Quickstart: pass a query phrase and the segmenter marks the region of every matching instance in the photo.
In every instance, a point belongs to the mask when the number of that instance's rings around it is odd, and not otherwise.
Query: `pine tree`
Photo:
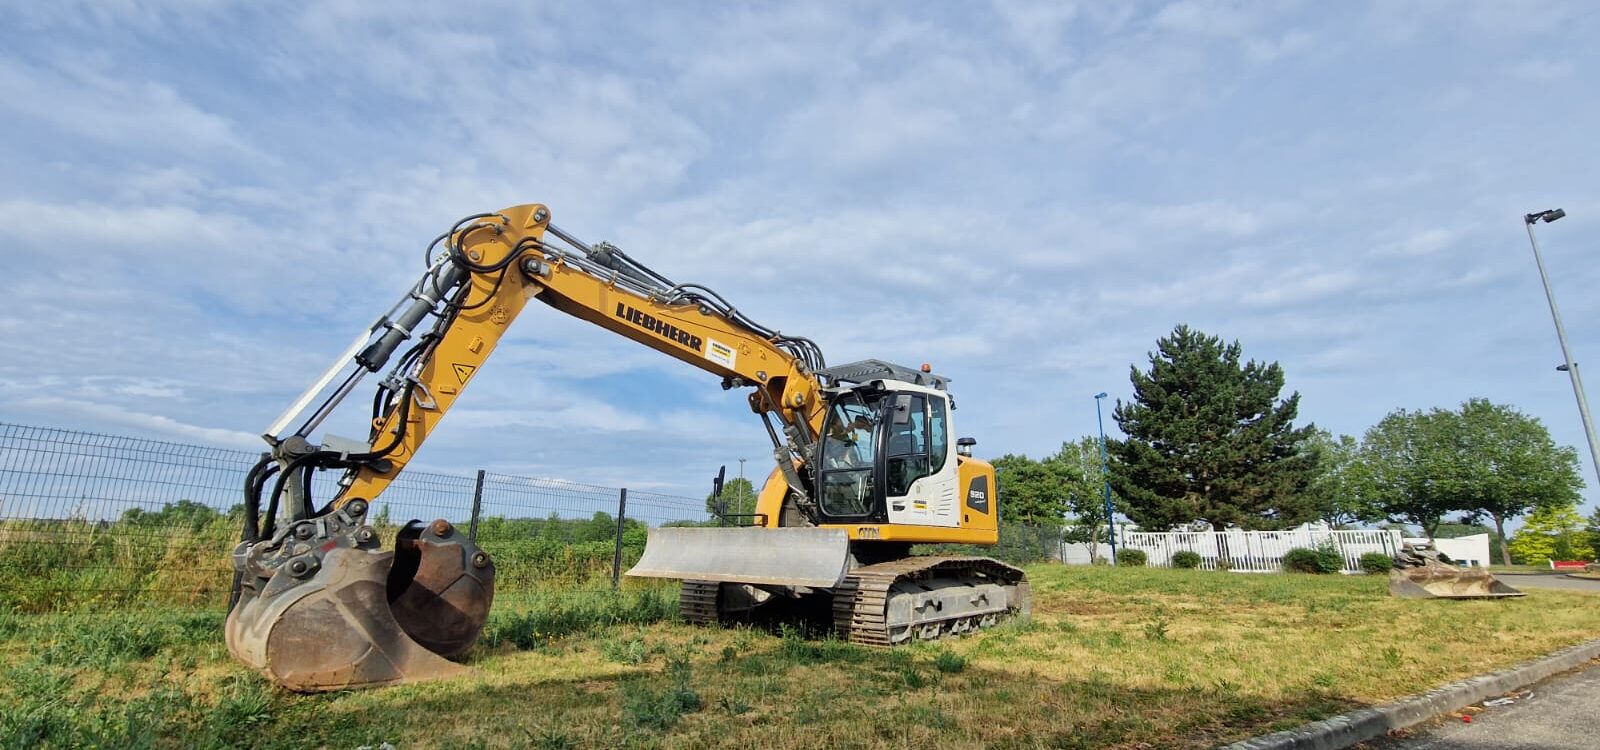
[[[1317,509],[1304,491],[1316,472],[1318,453],[1303,446],[1315,426],[1294,427],[1299,393],[1279,401],[1285,378],[1278,363],[1241,362],[1242,347],[1180,325],[1168,336],[1158,340],[1147,372],[1130,367],[1135,401],[1118,404],[1112,415],[1128,438],[1111,442],[1113,485],[1134,521],[1147,530],[1162,530],[1199,520],[1219,529],[1234,524],[1247,529],[1287,529],[1316,517]]]

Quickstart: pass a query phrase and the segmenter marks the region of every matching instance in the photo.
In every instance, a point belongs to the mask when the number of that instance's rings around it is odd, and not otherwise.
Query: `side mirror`
[[[911,414],[910,410],[912,402],[912,396],[907,394],[901,394],[896,396],[894,403],[892,422],[896,425],[903,425],[909,423]]]

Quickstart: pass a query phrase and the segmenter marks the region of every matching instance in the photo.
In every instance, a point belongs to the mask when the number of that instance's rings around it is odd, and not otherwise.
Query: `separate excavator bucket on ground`
[[[468,651],[486,620],[492,602],[494,568],[486,553],[442,519],[425,526],[415,520],[399,531],[395,551],[380,551],[375,530],[363,524],[367,505],[358,499],[327,515],[293,523],[265,542],[240,544],[233,561],[241,576],[240,596],[225,624],[228,649],[240,661],[263,672],[273,683],[296,692],[318,692],[439,679],[466,673],[468,668],[445,659]]]
[[[1524,596],[1524,593],[1500,581],[1486,571],[1473,568],[1459,568],[1438,563],[1437,565],[1391,570],[1389,589],[1392,596],[1407,598],[1499,598]]]
[[[666,527],[649,529],[646,548],[639,562],[626,573],[630,576],[766,585],[826,588],[838,585],[848,571],[850,559],[849,539],[844,529],[800,528],[715,528]]]
[[[1462,568],[1442,561],[1438,552],[1429,545],[1407,544],[1396,558],[1396,568],[1390,572],[1389,592],[1393,596],[1404,598],[1433,598],[1466,599],[1520,597],[1526,594],[1502,582],[1482,568]]]

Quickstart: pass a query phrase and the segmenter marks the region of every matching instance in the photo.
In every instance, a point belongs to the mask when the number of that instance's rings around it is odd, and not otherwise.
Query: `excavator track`
[[[684,580],[681,585],[680,596],[680,613],[683,619],[692,624],[705,625],[716,624],[719,620],[718,600],[721,584],[715,581],[693,580]]]
[[[1031,594],[1023,570],[989,558],[973,557],[913,557],[854,568],[834,591],[833,604],[835,631],[850,642],[878,646],[895,646],[915,640],[933,640],[993,626],[1013,616],[1027,616],[1031,611]]]

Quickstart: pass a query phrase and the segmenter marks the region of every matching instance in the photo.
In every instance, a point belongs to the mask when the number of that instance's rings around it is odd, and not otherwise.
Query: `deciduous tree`
[[[1063,522],[1069,500],[1071,478],[1064,465],[1056,461],[1037,461],[1022,455],[1007,454],[993,461],[1000,490],[999,499],[1002,517],[1008,521],[1028,525],[1060,526]]]
[[[1471,516],[1487,515],[1493,521],[1496,532],[1504,539],[1505,521],[1542,506],[1574,506],[1579,500],[1582,483],[1577,452],[1571,447],[1557,445],[1539,420],[1523,414],[1514,407],[1494,404],[1485,399],[1471,399],[1462,405],[1453,447],[1459,462],[1458,475],[1452,478],[1461,494],[1465,511]],[[1509,552],[1502,546],[1502,563],[1510,565]]]
[[[1523,528],[1512,537],[1508,545],[1512,554],[1525,564],[1538,564],[1553,560],[1594,560],[1596,551],[1590,544],[1584,525],[1584,520],[1572,504],[1538,506],[1529,515]]]
[[[1306,490],[1306,495],[1320,519],[1333,528],[1378,520],[1382,517],[1361,501],[1353,477],[1353,466],[1357,459],[1360,445],[1356,438],[1348,435],[1336,435],[1318,428],[1312,432],[1305,444],[1305,449],[1317,455],[1317,470]]]
[[[719,515],[730,516],[747,516],[754,513],[757,495],[750,480],[741,476],[725,481],[721,494],[720,501],[723,505],[719,508],[719,498],[715,492],[708,494],[706,501],[706,511],[714,517]]]
[[[1098,560],[1102,531],[1109,529],[1104,500],[1104,477],[1098,440],[1092,436],[1086,436],[1075,442],[1064,442],[1057,453],[1045,460],[1059,463],[1067,486],[1069,523],[1063,537],[1066,542],[1089,544],[1092,561]]]
[[[1429,412],[1394,410],[1366,432],[1356,461],[1350,471],[1351,484],[1371,513],[1385,517],[1392,521],[1418,525],[1430,540],[1434,539],[1439,525],[1446,514],[1464,509],[1460,495],[1447,478],[1452,474],[1455,457],[1449,449],[1452,415],[1438,408]]]
[[[1279,364],[1241,360],[1242,347],[1181,325],[1157,342],[1157,350],[1149,355],[1149,369],[1130,368],[1135,400],[1118,404],[1112,415],[1128,438],[1112,442],[1112,481],[1133,520],[1146,529],[1162,530],[1199,520],[1218,528],[1234,525],[1249,529],[1289,528],[1316,517],[1318,511],[1304,492],[1315,471],[1317,456],[1302,447],[1314,427],[1295,427],[1299,394],[1279,400],[1285,377]]]
[[[1596,508],[1587,519],[1587,525],[1586,529],[1589,535],[1590,541],[1590,546],[1598,552],[1600,552],[1600,505]]]
[[[1461,512],[1468,524],[1489,517],[1498,536],[1505,538],[1505,522],[1537,507],[1574,505],[1582,482],[1574,449],[1556,445],[1541,423],[1509,406],[1497,405],[1481,398],[1464,402],[1458,410],[1394,411],[1367,433],[1349,476],[1363,503],[1384,517],[1421,526],[1430,539],[1435,537],[1440,520],[1448,513]],[[1509,565],[1509,552],[1501,547],[1501,561]]]

